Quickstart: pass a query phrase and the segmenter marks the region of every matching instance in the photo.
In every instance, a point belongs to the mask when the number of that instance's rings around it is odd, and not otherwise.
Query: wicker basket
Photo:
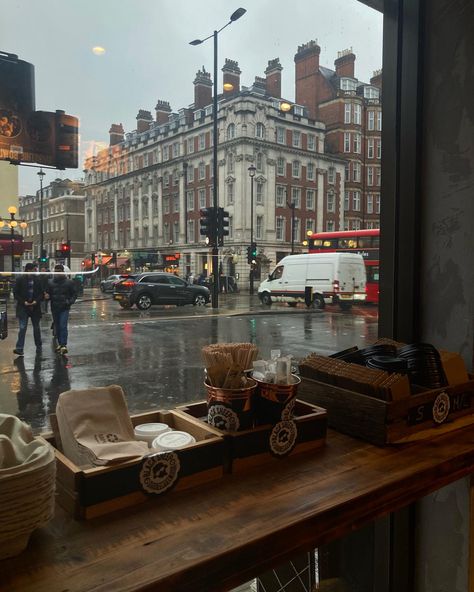
[[[0,414],[0,457],[2,461],[0,468],[0,560],[19,554],[27,546],[30,535],[35,529],[44,525],[53,517],[54,511],[56,466],[53,448],[42,438],[33,436],[29,427],[14,416]]]

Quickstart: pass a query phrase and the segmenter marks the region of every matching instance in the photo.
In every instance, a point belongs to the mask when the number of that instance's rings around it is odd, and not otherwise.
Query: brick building
[[[295,246],[299,249],[307,231],[343,226],[344,220],[344,182],[345,162],[340,156],[325,152],[326,127],[307,106],[292,103],[289,113],[282,110],[284,100],[281,96],[281,67],[279,59],[269,61],[263,77],[257,77],[250,87],[241,87],[239,63],[227,59],[223,69],[223,83],[232,83],[232,88],[219,96],[218,121],[218,186],[219,204],[229,212],[230,234],[220,252],[220,266],[225,275],[239,275],[239,284],[244,287],[249,276],[245,249],[250,244],[251,199],[251,183],[247,167],[253,164],[257,168],[254,180],[254,237],[258,245],[259,273],[263,274],[290,250],[292,228],[291,203],[296,207],[293,229]],[[131,268],[146,265],[166,266],[166,258],[179,255],[180,272],[198,274],[209,270],[209,250],[199,233],[200,208],[212,205],[213,170],[212,163],[212,85],[210,74],[203,69],[195,75],[193,104],[174,113],[166,101],[158,100],[154,118],[148,110],[138,111],[136,131],[125,134],[121,123],[110,126],[110,146],[85,162],[86,198],[86,249],[91,254],[101,251],[108,253],[116,252],[118,262],[125,263],[129,257]]]
[[[43,189],[43,242],[51,267],[55,262],[55,255],[61,244],[69,240],[71,244],[71,270],[80,272],[82,261],[85,255],[84,248],[84,183],[76,181],[56,179]],[[40,207],[40,190],[34,195],[19,196],[19,216],[29,224],[24,232],[25,240],[32,242],[32,249],[24,254],[24,261],[40,260],[40,222],[41,218]]]
[[[381,132],[382,122],[381,89],[382,75],[381,70],[374,72],[369,84],[359,81],[355,76],[355,54],[350,50],[340,51],[334,63],[334,71],[320,65],[320,48],[316,41],[311,41],[298,48],[295,58],[296,102],[306,107],[309,117],[322,121],[326,126],[326,152],[346,159],[345,173],[344,214],[344,227],[326,228],[326,230],[347,230],[379,227],[381,172]]]

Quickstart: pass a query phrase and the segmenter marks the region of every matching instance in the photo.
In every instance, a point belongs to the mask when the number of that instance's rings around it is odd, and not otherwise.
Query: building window
[[[179,183],[179,173],[176,169],[173,174],[173,183],[174,185],[178,185]]]
[[[367,124],[368,130],[372,130],[371,131],[375,129],[375,113],[373,110],[369,110],[367,114],[367,118],[368,118]]]
[[[263,204],[263,183],[261,183],[257,182],[256,187],[256,203],[259,204]]]
[[[258,153],[256,157],[256,168],[258,172],[263,172],[263,157],[262,153]]]
[[[353,181],[356,182],[360,182],[361,180],[361,163],[359,162],[353,162]]]
[[[361,221],[358,219],[354,219],[352,223],[352,230],[360,230],[361,228]]]
[[[158,214],[158,199],[155,195],[152,199],[152,212],[153,216],[157,216]],[[120,213],[121,211],[121,216],[120,220],[123,220],[123,208],[121,208]]]
[[[346,163],[345,166],[345,181],[350,181],[350,163]]]
[[[353,210],[356,211],[360,211],[361,205],[360,191],[354,191],[353,194]]]
[[[199,148],[200,150],[205,149],[206,145],[205,138],[205,133],[201,133],[198,138],[199,146]]]
[[[311,151],[315,151],[316,147],[316,145],[315,136],[312,134],[308,134],[307,139],[307,149]]]
[[[176,243],[180,242],[179,241],[179,222],[174,222],[173,227],[173,241]]]
[[[361,151],[361,135],[356,133],[353,137],[354,147],[354,153],[360,153]]]
[[[255,136],[260,139],[264,139],[265,135],[265,128],[263,124],[259,122],[256,124],[255,131]]]
[[[306,219],[306,224],[305,233],[307,236],[308,232],[314,232],[314,221],[311,219]]]
[[[280,240],[280,241],[284,240],[284,220],[282,217],[278,217],[277,219],[276,217],[276,240]]]
[[[188,191],[186,195],[187,195],[187,210],[190,211],[194,210],[194,191]]]
[[[300,176],[300,165],[299,161],[293,161],[292,166],[292,174],[293,178],[299,178]]]
[[[300,220],[297,218],[294,219],[293,228],[293,237],[295,241],[299,242],[301,239],[301,230]]]
[[[187,223],[188,238],[188,242],[193,243],[195,242],[195,225],[194,220],[189,220]]]
[[[229,153],[228,156],[228,173],[233,173],[234,171],[234,155],[231,153]]]
[[[170,212],[170,200],[168,196],[163,198],[163,208],[164,214],[169,214]]]
[[[190,154],[194,152],[194,137],[192,137],[187,139],[187,153]]]
[[[334,221],[330,220],[329,219],[326,223],[326,231],[330,232],[333,231],[334,231],[335,226]]]
[[[376,175],[375,184],[375,185],[380,187],[381,183],[381,168],[379,167],[378,166],[375,170]]]
[[[368,186],[372,186],[373,185],[374,177],[373,167],[367,167],[367,182]]]
[[[170,181],[170,176],[168,172],[165,172],[163,176],[163,183],[164,187],[169,187]]]
[[[177,141],[176,143],[173,143],[173,157],[175,157],[179,156],[180,152],[180,145]]]
[[[373,138],[369,138],[367,141],[367,158],[372,159],[374,158],[374,140]]]
[[[307,166],[307,179],[310,180],[314,180],[314,174],[315,168],[313,163],[308,163]]]
[[[205,208],[206,206],[206,190],[204,189],[200,189],[199,192],[199,205],[200,209]]]
[[[277,143],[280,144],[285,144],[285,129],[282,127],[277,127],[276,130],[276,135]]]
[[[292,187],[292,193],[291,191],[292,198],[292,202],[296,208],[300,208],[301,206],[301,190],[300,188]]]
[[[344,106],[344,123],[347,124],[351,123],[351,104],[349,103],[345,103]]]
[[[377,146],[376,153],[376,158],[379,159],[381,158],[381,148],[382,142],[379,140],[376,145]]]
[[[179,195],[177,194],[176,193],[173,197],[173,211],[175,212],[179,212]]]
[[[361,124],[361,105],[359,104],[354,104],[354,124],[359,125]]]
[[[234,203],[234,185],[233,183],[229,183],[227,186],[227,203],[230,205]]]
[[[366,207],[367,214],[372,214],[373,212],[373,194],[370,194],[370,192],[367,196],[367,209]]]
[[[235,125],[234,123],[230,123],[227,128],[227,140],[230,140],[235,138]]]
[[[315,205],[314,198],[314,190],[306,190],[306,209],[311,210],[313,210]]]
[[[199,174],[198,172],[199,178],[199,180],[201,180],[205,179],[205,166],[204,162],[200,162],[198,168]]]
[[[346,153],[350,152],[350,134],[349,132],[345,132],[344,135],[344,152]]]
[[[335,196],[333,191],[329,191],[327,194],[327,211],[330,212],[335,212]]]
[[[376,122],[376,129],[379,131],[383,130],[382,129],[382,113],[381,111],[377,111]]]
[[[349,211],[350,207],[350,193],[349,191],[345,191],[344,194],[344,211]]]
[[[301,133],[298,131],[293,131],[292,134],[292,143],[293,147],[295,147],[299,148],[301,144]]]
[[[335,182],[335,168],[333,167],[329,167],[328,172],[328,183],[330,184],[334,184]]]
[[[262,239],[263,237],[263,216],[257,216],[256,219],[256,238],[258,239]]]
[[[277,185],[276,190],[276,207],[283,207],[285,203],[285,187],[281,185]]]
[[[280,156],[277,160],[277,175],[284,176],[285,174],[285,159],[281,157]]]
[[[341,83],[341,90],[348,91],[355,91],[357,86],[355,80],[348,78],[341,78],[340,85]]]
[[[194,182],[194,178],[195,172],[194,166],[190,165],[189,164],[186,170],[187,176],[186,181],[187,183],[191,183]]]
[[[375,212],[376,214],[380,214],[381,199],[380,194],[376,194],[375,197]]]

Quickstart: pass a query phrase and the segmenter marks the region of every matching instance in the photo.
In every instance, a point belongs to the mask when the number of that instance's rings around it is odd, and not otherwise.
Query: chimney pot
[[[118,124],[111,124],[109,131],[109,135],[110,139],[109,144],[111,146],[121,143],[124,139],[124,129],[122,123]]]
[[[352,51],[352,48],[338,52],[338,57],[334,63],[335,67],[336,75],[340,77],[346,77],[355,78],[355,72],[354,68],[356,56]]]
[[[232,84],[232,89],[228,90],[224,89],[224,96],[231,96],[237,94],[240,90],[240,77],[241,71],[238,65],[237,61],[226,58],[225,63],[222,69],[223,75],[223,85],[228,84]]]
[[[266,79],[266,89],[267,95],[277,98],[281,98],[281,75],[282,67],[279,58],[277,58],[268,61],[268,65],[265,71]]]
[[[210,73],[205,70],[204,65],[201,71],[200,69],[196,74],[196,77],[194,81],[194,101],[195,109],[201,109],[211,104],[212,102],[212,84],[211,77]]]

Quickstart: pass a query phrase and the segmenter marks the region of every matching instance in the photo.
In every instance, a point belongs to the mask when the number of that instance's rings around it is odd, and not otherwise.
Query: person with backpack
[[[17,341],[13,353],[19,356],[24,356],[24,346],[28,323],[29,318],[33,326],[34,339],[37,352],[41,352],[42,346],[42,340],[40,326],[40,320],[42,315],[41,308],[41,303],[43,299],[43,288],[39,277],[35,274],[36,268],[33,263],[27,263],[24,270],[26,274],[19,276],[15,283],[13,291],[14,297],[17,303],[16,308],[16,313],[19,323],[19,329]]]
[[[47,293],[51,304],[51,312],[53,317],[54,329],[58,344],[55,351],[64,355],[68,353],[67,345],[68,337],[68,323],[70,307],[76,301],[77,295],[76,289],[73,281],[67,277],[64,271],[64,266],[60,264],[55,264],[53,278],[48,281]]]

